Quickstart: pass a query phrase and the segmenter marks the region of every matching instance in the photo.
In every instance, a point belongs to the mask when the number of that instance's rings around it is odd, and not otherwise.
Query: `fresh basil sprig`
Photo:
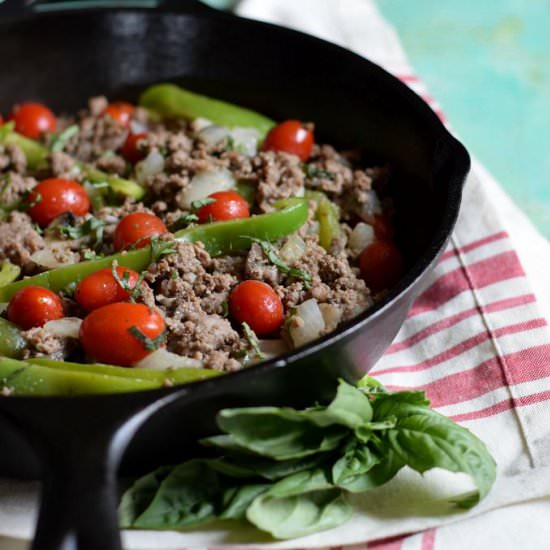
[[[276,538],[285,539],[302,536],[339,526],[350,518],[353,511],[346,494],[368,491],[389,481],[405,465],[421,473],[436,467],[469,474],[478,489],[474,492],[452,500],[463,509],[473,506],[488,493],[496,477],[496,464],[483,443],[469,431],[431,409],[423,392],[390,392],[368,376],[355,387],[341,380],[335,398],[328,406],[317,406],[302,410],[284,407],[253,407],[221,410],[216,419],[223,434],[205,439],[202,443],[219,451],[218,458],[195,459],[174,467],[164,467],[138,480],[124,494],[120,508],[121,527],[156,529],[175,529],[192,527],[217,519],[245,520]]]

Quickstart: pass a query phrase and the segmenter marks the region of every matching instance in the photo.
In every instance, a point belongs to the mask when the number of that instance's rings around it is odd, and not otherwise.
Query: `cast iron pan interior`
[[[193,89],[256,109],[277,119],[294,118],[315,121],[317,137],[342,147],[363,146],[373,161],[390,162],[393,172],[391,185],[398,212],[398,239],[411,269],[388,297],[362,316],[312,345],[245,371],[188,386],[127,395],[68,398],[0,398],[0,428],[0,473],[6,476],[45,477],[45,491],[35,548],[55,549],[68,539],[81,548],[117,548],[116,524],[113,518],[115,474],[121,455],[131,440],[122,464],[123,473],[135,473],[182,459],[193,447],[198,436],[214,432],[214,415],[221,407],[264,403],[302,405],[331,397],[338,377],[352,380],[369,370],[393,339],[415,297],[419,294],[453,227],[459,207],[462,184],[470,164],[466,150],[446,131],[432,111],[404,85],[366,60],[336,46],[296,32],[201,9],[195,2],[178,2],[177,10],[99,9],[24,17],[0,23],[0,49],[3,59],[0,69],[0,112],[7,112],[14,103],[32,98],[43,101],[59,112],[76,111],[94,94],[105,94],[112,98],[134,99],[147,84],[167,80],[184,84]]]

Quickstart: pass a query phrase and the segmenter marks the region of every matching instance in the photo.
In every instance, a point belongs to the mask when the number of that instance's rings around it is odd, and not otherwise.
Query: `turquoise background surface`
[[[412,64],[441,104],[451,123],[471,152],[481,160],[546,236],[550,235],[550,0],[378,0],[377,4],[386,18],[395,25]]]

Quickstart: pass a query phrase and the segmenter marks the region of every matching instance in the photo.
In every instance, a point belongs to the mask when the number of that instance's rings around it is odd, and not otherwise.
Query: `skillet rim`
[[[114,399],[121,400],[130,396],[136,396],[152,401],[176,393],[184,395],[194,392],[193,398],[198,398],[197,392],[201,390],[205,395],[218,391],[226,383],[234,383],[239,377],[257,375],[276,368],[292,367],[294,363],[326,349],[340,341],[349,339],[357,332],[365,330],[396,303],[424,276],[434,268],[452,234],[460,209],[463,189],[471,164],[470,156],[463,144],[454,137],[426,102],[404,83],[379,65],[353,51],[328,41],[297,30],[266,22],[233,15],[208,8],[197,10],[176,10],[173,5],[154,7],[101,7],[93,6],[31,13],[27,12],[17,17],[10,17],[0,22],[0,28],[39,18],[44,19],[66,15],[85,17],[89,13],[110,14],[124,14],[131,13],[171,15],[196,19],[222,19],[228,22],[264,28],[269,32],[292,36],[299,40],[311,42],[315,47],[329,48],[369,66],[384,87],[392,88],[398,99],[411,105],[434,134],[434,142],[444,144],[448,156],[438,169],[450,168],[450,177],[445,183],[447,189],[445,207],[441,220],[421,255],[410,265],[405,274],[384,298],[357,316],[341,324],[336,330],[301,347],[234,372],[225,373],[220,376],[192,382],[177,386],[128,392],[66,396],[0,396],[0,401],[10,400],[22,403],[44,401],[80,402],[90,400],[96,402]]]

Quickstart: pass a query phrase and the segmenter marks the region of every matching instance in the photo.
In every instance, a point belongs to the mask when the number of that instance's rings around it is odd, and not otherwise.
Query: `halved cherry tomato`
[[[86,353],[97,361],[122,366],[129,366],[135,363],[153,351],[159,344],[157,340],[165,332],[165,323],[160,314],[143,304],[139,304],[119,302],[107,305],[94,310],[85,317],[80,328],[80,341]]]
[[[367,285],[374,293],[390,287],[397,283],[404,270],[404,262],[401,253],[395,244],[390,241],[377,240],[365,248],[361,254],[359,259],[359,263],[361,275]]]
[[[77,303],[88,311],[113,303],[127,301],[130,297],[130,291],[134,289],[140,275],[135,271],[125,267],[117,266],[116,272],[121,282],[120,284],[113,275],[113,268],[105,268],[89,275],[82,280],[76,288],[74,296]]]
[[[311,153],[314,141],[313,132],[303,127],[301,122],[297,120],[287,120],[272,128],[266,137],[263,146],[264,151],[272,150],[285,152],[297,155],[304,163],[308,159]]]
[[[27,211],[31,218],[42,227],[46,226],[57,217],[63,213],[70,212],[78,216],[82,216],[89,212],[90,206],[90,200],[84,188],[74,181],[57,178],[51,178],[42,181],[34,187],[28,198],[30,206]]]
[[[121,153],[124,158],[133,164],[137,163],[144,158],[145,154],[144,152],[138,149],[137,145],[139,141],[147,135],[145,132],[143,133],[133,134],[129,134],[121,150]]]
[[[242,218],[246,218],[250,217],[249,205],[245,199],[235,191],[220,191],[207,196],[215,201],[202,207],[196,212],[200,223],[207,223],[211,221],[219,221]]]
[[[111,103],[107,106],[103,112],[103,115],[108,115],[116,122],[122,126],[128,126],[132,115],[134,111],[134,106],[126,102],[121,101]]]
[[[19,133],[30,138],[38,138],[43,133],[56,131],[57,124],[56,118],[53,112],[43,104],[32,102],[27,102],[15,106],[9,118],[15,122],[15,130]]]
[[[114,234],[114,245],[117,250],[122,250],[132,246],[139,248],[149,245],[151,241],[150,237],[159,236],[168,232],[164,223],[155,215],[144,212],[136,212],[127,215],[121,219],[116,228]]]
[[[284,311],[282,301],[272,287],[265,283],[257,280],[247,280],[240,283],[232,290],[229,300],[229,308],[231,316],[240,323],[246,322],[258,336],[268,335],[278,329],[282,325],[284,318]]]
[[[394,230],[389,218],[383,215],[377,214],[374,217],[373,227],[376,238],[380,240],[393,240],[394,234]]]
[[[64,314],[63,302],[57,294],[46,288],[38,286],[27,286],[18,291],[11,299],[8,305],[7,314],[9,320],[25,330],[43,325],[48,321],[62,318]]]

